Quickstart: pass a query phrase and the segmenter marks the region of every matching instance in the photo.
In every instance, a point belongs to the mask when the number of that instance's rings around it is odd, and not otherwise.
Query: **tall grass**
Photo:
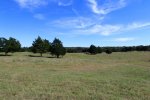
[[[89,55],[77,53],[78,54],[68,54],[62,58],[59,59],[55,58],[49,58],[49,54],[45,54],[44,57],[31,57],[27,55],[32,55],[34,54],[25,52],[26,53],[16,53],[11,56],[0,56],[0,99],[5,100],[53,100],[51,99],[58,100],[150,100],[150,52],[136,52],[118,53],[114,53],[110,55],[104,54],[106,53],[95,55]],[[36,54],[33,56],[37,56]]]

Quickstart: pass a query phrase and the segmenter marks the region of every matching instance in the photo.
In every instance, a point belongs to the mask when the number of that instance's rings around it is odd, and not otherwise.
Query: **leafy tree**
[[[47,39],[43,40],[45,49],[47,53],[49,51],[51,47],[51,42],[50,44],[49,40],[45,40]]]
[[[63,57],[66,53],[66,48],[63,47],[60,55]]]
[[[4,47],[6,47],[6,42],[8,40],[2,37],[1,39],[0,37],[0,52],[4,52]]]
[[[31,49],[33,53],[40,53],[40,56],[42,56],[42,54],[48,52],[50,47],[50,42],[47,40],[45,39],[44,41],[39,35],[37,39],[34,40],[36,41],[33,41],[32,46],[31,48],[33,49]]]
[[[0,47],[1,51],[0,49],[1,52],[5,52],[5,56],[6,55],[10,52],[13,52],[11,53],[19,51],[21,47],[21,45],[19,41],[14,38],[10,37],[8,40],[4,38],[0,38]]]
[[[58,39],[56,37],[52,43],[50,51],[52,55],[54,55],[58,58],[61,56],[59,55],[64,56],[66,53],[66,49],[64,48],[62,42]]]
[[[112,52],[112,50],[110,49],[106,49],[106,51],[104,51],[108,54],[111,54]]]
[[[102,53],[102,48],[101,47],[97,47],[97,51],[98,53]]]
[[[90,54],[97,54],[97,50],[96,46],[92,45],[91,45],[88,51],[89,51]]]

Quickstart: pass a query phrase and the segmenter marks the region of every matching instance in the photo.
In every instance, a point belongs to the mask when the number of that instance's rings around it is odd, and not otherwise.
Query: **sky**
[[[33,41],[39,36],[44,39],[48,39],[51,43],[56,37],[60,39],[65,47],[88,47],[92,44],[99,46],[127,46],[146,45],[150,45],[150,0],[1,0],[0,5],[0,37],[4,37],[6,38],[13,37],[20,41],[23,46],[31,46]]]

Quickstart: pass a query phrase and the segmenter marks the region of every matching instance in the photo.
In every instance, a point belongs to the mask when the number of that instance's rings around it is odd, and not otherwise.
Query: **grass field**
[[[15,53],[10,56],[0,56],[0,100],[56,100],[115,100],[150,100],[150,52],[136,52],[118,53],[114,53],[110,55],[104,54],[106,53],[96,55],[76,54],[68,54],[62,58],[59,59],[55,58],[50,58],[48,54],[45,54],[44,57],[30,57],[27,55],[33,55],[32,53],[28,53]]]

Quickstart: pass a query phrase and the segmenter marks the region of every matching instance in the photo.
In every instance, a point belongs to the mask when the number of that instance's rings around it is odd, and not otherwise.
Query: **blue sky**
[[[0,37],[14,37],[20,41],[23,46],[31,46],[33,41],[39,36],[45,39],[45,38],[51,41],[56,37],[63,41],[64,46],[80,46],[87,47],[93,44],[97,46],[122,46],[145,45],[150,45],[150,0],[1,0],[0,5]]]

